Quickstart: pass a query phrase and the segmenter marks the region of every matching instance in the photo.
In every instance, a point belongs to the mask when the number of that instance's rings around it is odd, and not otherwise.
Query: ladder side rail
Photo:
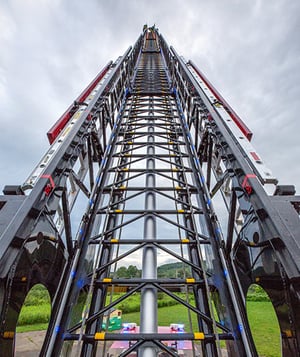
[[[172,101],[169,99],[170,112],[176,108],[176,118],[178,115],[179,124],[180,122],[181,131],[176,133],[175,140],[173,146],[176,152],[179,152],[181,155],[175,158],[176,167],[182,167],[182,170],[179,169],[176,175],[179,181],[188,184],[187,178],[184,172],[184,163],[182,157],[182,150],[181,149],[177,142],[182,135],[182,137],[186,148],[189,153],[188,147],[189,145],[188,136],[184,134],[185,129],[181,116],[182,109],[176,102],[176,96],[172,95]],[[191,244],[188,252],[190,261],[197,266],[201,267],[202,271],[204,268],[204,262],[202,259],[199,246],[197,242],[196,235],[197,230],[194,214],[192,213],[185,214],[183,219],[187,228],[187,238],[195,244]],[[204,312],[208,317],[212,319],[209,301],[208,290],[208,281],[205,281],[205,284],[200,286],[193,286],[193,291],[196,301],[196,306],[199,310]],[[170,76],[170,68],[172,61],[172,55],[164,39],[161,43],[162,50],[162,56],[166,65],[167,63],[166,73],[170,82],[169,74]],[[207,343],[202,345],[202,351],[205,356],[217,356],[217,351],[216,340],[212,343]],[[198,315],[198,328],[205,333],[212,334],[214,333],[213,329],[213,325],[203,321]],[[182,208],[185,209],[192,205],[190,193],[186,192],[182,192],[180,195]],[[205,273],[199,274],[199,272],[192,269],[192,275],[195,280],[205,279],[206,275]],[[193,157],[189,155],[190,161],[193,161]],[[187,100],[188,92],[186,89],[186,98]],[[193,167],[193,163],[191,162],[191,167]]]
[[[107,177],[109,166],[113,156],[113,148],[117,138],[117,132],[120,128],[121,117],[122,111],[118,117],[103,159],[97,175],[96,183],[91,194],[87,208],[82,218],[76,238],[77,242],[75,246],[75,252],[71,262],[62,280],[63,292],[62,296],[57,296],[57,301],[54,302],[53,313],[53,318],[51,319],[47,333],[48,338],[45,339],[42,351],[46,356],[50,356],[58,354],[62,348],[63,340],[63,336],[70,320],[70,314],[73,306],[76,301],[81,289],[81,283],[86,284],[86,276],[87,272],[86,269],[88,265],[85,259],[89,248],[89,240],[94,229],[94,225],[97,220],[97,210],[102,201],[103,197],[102,193]],[[126,91],[123,95],[123,104],[127,97]]]
[[[131,90],[126,86],[129,84],[129,78],[132,74],[134,66],[133,63],[137,58],[140,51],[141,43],[141,37],[136,43],[133,50],[126,55],[119,75],[112,84],[111,91],[113,94],[114,98],[118,98],[115,102],[111,101],[110,106],[109,104],[112,117],[110,123],[112,129],[110,139],[105,148],[106,153],[101,162],[100,170],[95,181],[96,185],[91,193],[90,200],[90,205],[88,205],[87,211],[83,216],[80,231],[85,231],[85,241],[76,254],[81,257],[73,260],[72,269],[70,266],[63,284],[67,284],[68,288],[63,289],[63,297],[59,300],[64,302],[64,310],[60,302],[56,302],[56,319],[51,322],[51,326],[48,331],[48,335],[51,340],[48,344],[45,340],[43,351],[48,354],[53,353],[50,351],[60,351],[62,342],[58,339],[53,337],[53,332],[60,321],[60,329],[64,331],[70,318],[70,296],[76,300],[76,297],[79,292],[74,281],[80,276],[84,276],[88,273],[84,271],[85,267],[83,261],[89,249],[89,237],[95,229],[96,221],[95,216],[100,202],[104,197],[101,192],[102,192],[106,174],[105,173],[109,167],[109,160],[113,157],[114,143],[117,139],[117,131],[120,130],[121,120],[125,106],[125,102]],[[91,313],[104,303],[103,296],[105,296],[106,288],[105,290],[95,294],[102,301],[97,301],[93,298],[91,308]],[[106,264],[111,259],[112,249],[101,249],[101,265]],[[116,224],[113,215],[108,221],[111,228]],[[93,324],[87,328],[89,329],[97,328],[98,324]],[[76,271],[77,278],[73,276],[74,280],[72,283],[72,272]],[[122,105],[118,104],[119,100],[122,93]],[[117,118],[114,120],[114,113],[117,113]],[[100,172],[103,177],[100,181]],[[118,195],[117,193],[114,198],[117,199]],[[84,350],[89,346],[83,346]],[[80,234],[78,234],[78,239],[80,238]],[[119,90],[116,91],[117,86]],[[91,206],[94,207],[92,211]]]
[[[217,90],[211,83],[207,78],[191,60],[188,63],[189,67],[190,66],[194,69],[214,95],[219,102],[220,104],[224,105],[224,107],[228,113],[232,118],[249,141],[252,139],[253,134],[246,124],[243,121],[233,109],[230,105]]]
[[[233,247],[226,245],[225,260],[232,274],[231,279],[237,287],[236,293],[243,299],[250,284],[261,280],[260,271],[264,273],[260,284],[267,290],[272,299],[281,328],[282,342],[282,352],[284,356],[291,356],[299,351],[300,341],[299,309],[300,277],[300,224],[298,212],[299,200],[290,198],[286,199],[268,195],[258,177],[253,166],[231,130],[224,122],[222,117],[216,108],[210,101],[205,90],[200,87],[182,59],[175,52],[176,66],[181,67],[186,73],[184,80],[189,81],[192,89],[191,95],[199,97],[207,108],[212,137],[219,152],[219,159],[225,167],[231,179],[232,189],[236,191],[238,201],[244,217],[244,232],[238,235],[238,240]],[[276,275],[276,285],[281,286],[282,294],[275,293],[268,280],[273,281],[270,271],[274,271]],[[286,314],[281,314],[279,305],[284,303]],[[256,257],[263,256],[260,265],[254,267],[257,262]],[[244,261],[246,251],[249,262]],[[243,246],[248,248],[243,250]]]
[[[198,193],[197,197],[204,212],[201,224],[205,233],[212,237],[210,239],[214,264],[214,275],[220,280],[219,283],[218,291],[223,305],[228,307],[226,316],[229,327],[236,336],[232,352],[234,356],[257,356],[256,350],[247,321],[245,311],[243,311],[243,303],[239,297],[237,289],[231,276],[232,274],[229,264],[226,260],[222,243],[222,235],[218,221],[210,196],[209,192],[203,179],[203,174],[195,150],[184,113],[180,102],[180,98],[177,94],[177,90],[175,88],[175,95],[182,122],[182,127],[190,157],[192,158],[191,163],[194,173],[195,184],[198,189]]]
[[[222,289],[223,300],[229,305],[233,304],[235,313],[230,313],[231,324],[236,333],[241,335],[243,342],[238,342],[238,346],[235,344],[235,352],[237,356],[243,349],[243,355],[255,355],[256,353],[255,348],[247,322],[247,320],[241,310],[242,302],[236,300],[234,290],[236,290],[228,275],[226,279],[230,290],[227,289],[227,296],[224,292],[226,285],[224,285],[224,289]],[[187,112],[187,122],[183,117],[182,121],[186,123],[183,127],[183,129],[189,132],[184,136],[188,144],[188,139],[191,134],[189,130],[191,127],[191,120],[190,116],[192,103],[190,91],[193,87],[189,82],[184,80],[186,75],[184,69],[179,66],[176,67],[175,60],[172,67],[173,71],[172,76],[176,89],[173,90],[179,107],[182,114]],[[218,258],[219,266],[219,275],[223,277],[223,270],[229,275],[231,273],[224,258],[224,255],[220,246],[213,241],[217,238],[212,238],[213,254]],[[206,218],[204,223],[209,231],[211,236],[214,237],[214,232],[218,229],[218,224],[211,219],[209,214],[206,214]],[[201,194],[197,197],[207,196],[207,202],[211,201],[210,200],[208,192]],[[194,147],[193,143],[189,154],[193,156]],[[206,202],[203,200],[202,204],[206,209]],[[239,332],[237,326],[244,326]],[[199,180],[195,180],[198,187],[198,181],[201,182],[201,176]],[[243,329],[247,330],[246,334]]]
[[[183,219],[188,230],[187,233],[187,238],[194,244],[191,244],[188,253],[190,262],[199,267],[204,271],[204,262],[201,257],[199,245],[195,236],[197,231],[195,218],[192,212],[188,214],[185,214]],[[196,301],[196,306],[200,311],[204,312],[207,316],[213,320],[209,304],[208,286],[209,282],[205,281],[206,273],[199,274],[197,270],[192,269],[192,275],[195,280],[203,279],[206,283],[198,286],[193,286],[193,291]],[[207,343],[201,346],[205,356],[217,356],[217,351],[216,340],[211,343]],[[212,334],[214,333],[212,324],[204,323],[198,315],[198,323],[199,331],[202,331],[206,334]],[[183,208],[191,206],[191,198],[187,192],[185,192],[180,195]],[[180,171],[177,174],[178,180],[187,184],[187,180],[184,176],[184,170]],[[176,158],[175,161],[178,167],[183,166],[182,158]],[[175,144],[177,151],[180,152],[179,144]]]
[[[51,160],[45,165],[44,162],[44,157],[38,166],[43,166],[43,170],[27,198],[17,212],[13,220],[1,237],[1,245],[0,256],[3,257],[11,241],[17,234],[19,228],[28,217],[34,215],[34,219],[36,219],[38,215],[49,202],[52,198],[51,195],[45,193],[45,186],[50,183],[53,190],[56,186],[61,186],[61,180],[65,181],[65,173],[67,168],[71,166],[72,168],[72,162],[70,163],[64,158],[68,156],[78,155],[78,142],[84,140],[89,123],[88,117],[93,107],[105,91],[105,87],[109,85],[111,81],[111,77],[113,77],[127,57],[131,49],[129,48],[123,56],[119,64],[113,70],[110,77],[105,82],[103,86],[96,96],[91,102],[85,111],[83,112],[79,121],[75,123],[73,127],[65,138],[62,144],[54,154]],[[29,227],[20,234],[19,237],[25,239],[30,231],[30,225],[26,224]],[[51,152],[56,144],[60,139],[60,135],[47,152],[47,154]],[[71,151],[75,143],[75,150]]]
[[[289,278],[298,278],[300,274],[299,253],[300,255],[300,221],[299,224],[299,234],[295,235],[289,228],[281,217],[280,213],[276,210],[264,188],[253,172],[253,169],[248,160],[245,160],[245,154],[242,149],[230,134],[227,128],[204,92],[199,86],[186,67],[185,63],[177,54],[175,50],[171,48],[178,63],[178,66],[182,68],[186,74],[186,78],[188,79],[205,105],[213,119],[212,128],[220,144],[223,154],[226,159],[224,162],[230,172],[230,174],[237,178],[236,182],[239,183],[239,189],[245,192],[247,199],[251,204],[254,209],[259,220],[261,221],[264,232],[264,236],[274,240],[279,239],[287,249],[282,249],[278,251],[280,259],[285,266],[286,272]],[[250,194],[247,193],[246,188],[248,186],[251,190]],[[293,215],[298,215],[295,209]],[[290,264],[284,264],[290,260]]]
[[[73,242],[71,227],[70,210],[77,198],[79,190],[71,197],[67,187],[67,181],[72,179],[72,169],[77,161],[81,165],[79,169],[81,177],[77,177],[79,185],[83,185],[84,177],[91,168],[87,162],[88,152],[87,148],[90,129],[98,119],[94,118],[93,114],[100,108],[100,110],[112,95],[110,89],[112,85],[112,80],[125,82],[123,73],[129,69],[124,63],[129,60],[130,47],[122,57],[118,60],[104,80],[100,88],[95,88],[86,100],[89,104],[79,108],[79,114],[74,122],[70,122],[71,128],[65,128],[51,146],[48,152],[52,157],[44,162],[44,157],[41,162],[42,169],[32,187],[28,196],[24,196],[24,200],[16,210],[13,217],[10,221],[1,237],[1,255],[0,268],[1,276],[6,282],[6,286],[15,286],[15,281],[22,272],[18,271],[20,259],[26,252],[29,242],[34,241],[39,248],[39,241],[51,240],[52,244],[51,252],[56,249],[60,253],[55,256],[61,261],[55,263],[57,267],[61,266],[62,274],[67,267],[66,262],[71,259],[70,255],[73,251]],[[12,325],[17,324],[16,315],[11,313],[10,289],[3,286],[4,290],[1,312],[3,326],[1,327],[4,332],[8,329],[12,331],[16,328]],[[49,292],[52,298],[57,297],[61,290],[59,286],[60,282],[56,279],[53,283],[57,284],[57,293],[52,286]],[[102,136],[100,132],[108,126],[108,121],[105,128],[98,124],[98,136]],[[14,340],[5,341],[9,352]],[[118,87],[124,93],[124,83]],[[18,304],[22,305],[23,301],[20,297]],[[64,224],[67,230],[63,236]],[[117,106],[112,98],[113,107]],[[30,272],[22,273],[30,276]],[[26,289],[21,293],[26,295]],[[11,196],[4,196],[9,200]],[[60,274],[55,277],[61,279]],[[57,217],[57,226],[54,221]],[[27,289],[31,287],[28,282]],[[50,289],[50,283],[46,288]],[[110,116],[114,114],[107,112]],[[8,322],[10,327],[7,327]]]
[[[201,88],[205,93],[210,102],[215,108],[228,130],[228,131],[241,148],[244,153],[245,153],[245,157],[249,162],[253,169],[253,170],[262,183],[277,184],[278,182],[276,178],[272,176],[271,170],[268,169],[248,139],[250,134],[249,130],[244,126],[242,120],[234,115],[229,110],[226,103],[220,102],[218,93],[215,94],[215,90],[208,85],[202,77],[201,71],[200,73],[188,62],[186,65],[197,82]]]
[[[116,235],[114,229],[119,223],[120,216],[114,213],[122,208],[122,201],[125,195],[125,190],[119,188],[122,184],[118,184],[111,188],[109,201],[106,205],[111,209],[106,214],[106,218],[102,230],[102,235],[105,236],[105,241],[112,241]],[[106,300],[107,288],[105,285],[94,284],[90,289],[92,290],[92,296],[90,300],[90,306],[88,312],[88,318],[83,326],[84,334],[95,334],[103,322],[103,316],[99,316],[95,321],[89,322],[89,318],[104,308]],[[113,258],[114,248],[114,244],[106,244],[100,241],[95,256],[95,264],[92,279],[99,281],[109,278],[111,266],[109,264]],[[91,344],[84,343],[81,349],[81,356],[87,356],[92,355],[92,351],[97,350],[97,344],[93,340]],[[122,182],[125,178],[127,174],[126,170],[115,172],[114,182]],[[125,108],[129,109],[128,111],[130,114],[130,108],[132,105],[132,100],[128,91],[126,97],[127,101],[123,103],[123,113],[125,112]],[[127,156],[120,157],[119,167],[129,164],[129,157]],[[121,139],[120,131],[129,125],[122,120],[120,124],[120,128],[117,137],[117,141]],[[124,151],[128,150],[131,146],[124,140]],[[131,135],[127,135],[127,140],[130,140]],[[110,172],[108,164],[106,170]],[[106,266],[108,267],[105,269],[100,269]],[[104,196],[104,189],[101,194]],[[117,150],[116,146],[113,150]]]
[[[57,121],[49,130],[46,134],[51,145],[59,134],[64,128],[73,115],[77,111],[77,107],[81,102],[82,104],[105,75],[111,67],[113,63],[111,60],[100,72],[95,78],[67,109]]]

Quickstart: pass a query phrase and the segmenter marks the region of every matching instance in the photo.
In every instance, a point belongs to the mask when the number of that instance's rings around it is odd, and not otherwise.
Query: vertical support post
[[[155,175],[154,171],[155,167],[155,159],[153,156],[155,152],[155,148],[153,144],[155,139],[154,132],[154,120],[149,120],[147,147],[146,174],[146,181],[145,183],[147,190],[145,197],[145,209],[147,212],[156,210],[156,198],[153,189],[155,186]],[[157,292],[155,287],[144,287],[141,292],[141,306],[140,331],[146,333],[153,333],[157,332]],[[157,279],[157,255],[156,248],[150,245],[143,248],[142,269],[142,278],[147,279]],[[144,224],[144,240],[156,239],[156,221],[155,216],[149,214],[145,217]],[[156,353],[153,346],[146,346],[141,349],[141,357],[155,357]]]

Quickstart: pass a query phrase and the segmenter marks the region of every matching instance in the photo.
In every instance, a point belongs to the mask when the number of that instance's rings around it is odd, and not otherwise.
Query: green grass
[[[247,308],[248,318],[253,335],[254,339],[259,355],[265,357],[281,357],[280,346],[280,332],[278,323],[276,315],[274,310],[270,302],[261,302],[247,301]]]
[[[280,357],[280,334],[277,319],[273,308],[270,302],[260,301],[247,301],[247,309],[249,321],[258,352],[261,357]],[[21,332],[43,330],[47,328],[50,315],[50,304],[41,304],[37,306],[23,306],[18,323],[17,332]],[[168,325],[171,323],[184,323],[188,332],[190,330],[189,318],[185,307],[179,304],[171,306],[163,307],[159,308],[159,312],[158,321],[159,325]],[[139,325],[139,312],[123,312],[123,322],[135,322]],[[139,297],[132,297],[131,301],[127,303],[125,311],[135,311],[139,310]],[[195,330],[197,325],[195,314],[192,314],[192,323]],[[166,301],[164,302],[168,305],[171,303]],[[166,300],[163,297],[160,301]]]
[[[188,331],[189,321],[186,311],[185,307],[181,305],[175,305],[173,306],[161,308],[159,309],[158,324],[162,326],[164,325],[168,325],[171,323],[184,323],[186,327],[187,332]],[[125,322],[135,322],[135,323],[139,324],[139,319],[140,317],[139,312],[135,312],[137,313],[131,313],[123,314],[122,319]],[[196,320],[195,316],[192,316],[192,320],[195,325]]]
[[[29,332],[34,331],[42,331],[47,329],[48,325],[48,323],[36,323],[38,324],[29,325],[17,326],[17,330],[16,328],[17,333]]]
[[[42,323],[48,323],[51,311],[51,308],[49,304],[42,304],[44,305],[34,306],[23,306],[18,322],[18,326],[31,325]]]
[[[281,357],[280,344],[280,334],[277,319],[273,308],[270,302],[265,302],[247,301],[247,309],[248,317],[256,346],[260,357]],[[168,325],[171,323],[184,323],[188,332],[189,330],[189,320],[184,307],[179,305],[171,306],[167,308],[162,308],[159,310],[158,325]],[[123,314],[123,321],[130,322],[135,322],[139,325],[139,313]],[[196,326],[196,319],[194,315],[192,319],[193,323],[193,326]]]

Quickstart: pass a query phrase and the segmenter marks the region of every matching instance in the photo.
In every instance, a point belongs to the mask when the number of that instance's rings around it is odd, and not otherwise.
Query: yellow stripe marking
[[[195,332],[194,335],[195,340],[204,340],[205,336],[203,332]]]
[[[14,331],[5,331],[3,334],[3,338],[6,339],[13,339],[14,337]]]
[[[109,283],[113,280],[110,278],[103,278],[103,282],[108,283]]]
[[[194,283],[195,281],[195,279],[193,278],[186,278],[186,282],[189,283]]]
[[[104,340],[105,338],[105,332],[98,332],[96,333],[95,334],[94,339],[97,340]]]
[[[292,337],[293,335],[291,330],[283,330],[284,334],[285,332],[286,337]]]

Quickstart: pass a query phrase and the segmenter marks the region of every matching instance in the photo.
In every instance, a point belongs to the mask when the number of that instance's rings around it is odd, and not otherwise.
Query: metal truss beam
[[[13,356],[16,325],[20,310],[29,291],[37,283],[44,284],[52,299],[52,312],[41,355],[50,357],[75,353],[79,356],[108,356],[116,341],[127,341],[127,347],[116,353],[120,356],[150,357],[165,354],[179,357],[178,343],[189,342],[191,355],[221,357],[221,339],[226,342],[226,349],[231,357],[258,356],[247,317],[245,301],[249,286],[257,282],[267,291],[276,311],[282,335],[282,356],[287,357],[297,356],[300,350],[300,224],[299,220],[300,200],[291,186],[277,186],[273,197],[267,193],[264,186],[278,183],[250,143],[252,133],[192,61],[184,61],[154,28],[146,28],[135,44],[114,62],[109,62],[49,131],[50,148],[24,184],[18,187],[6,186],[0,200],[0,328],[0,351]],[[132,295],[140,300],[140,325],[135,334],[107,333],[107,317],[112,309],[126,303]],[[158,301],[160,295],[171,297],[184,311],[190,322],[186,332],[179,334],[160,332]],[[158,276],[158,266],[167,261],[177,262],[182,268],[183,276],[168,279]],[[141,268],[141,275],[126,279],[117,276],[118,268],[133,262]],[[122,295],[112,296],[116,290],[122,290]],[[185,291],[185,298],[178,294],[179,290]]]

